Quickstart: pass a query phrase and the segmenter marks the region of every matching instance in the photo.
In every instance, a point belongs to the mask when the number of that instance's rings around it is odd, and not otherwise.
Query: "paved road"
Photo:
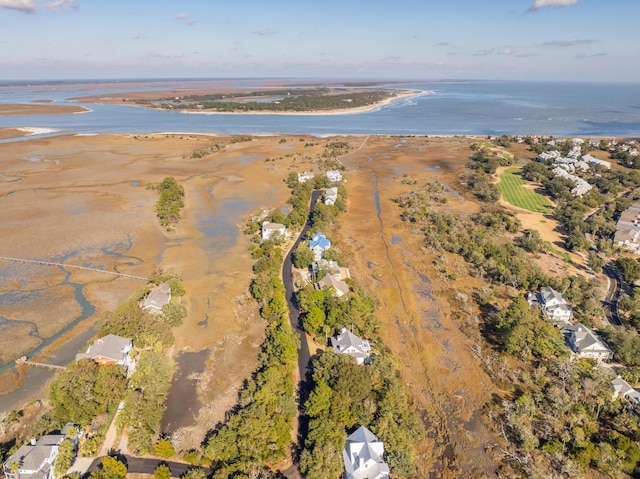
[[[301,380],[304,380],[310,359],[310,353],[305,334],[300,319],[300,313],[295,302],[295,298],[292,269],[292,254],[303,239],[311,226],[310,219],[311,213],[308,219],[300,234],[284,259],[282,274],[283,282],[285,287],[287,300],[290,314],[289,314],[291,325],[300,335],[300,347],[298,351],[298,363]],[[316,190],[312,194],[310,208],[310,212],[323,192]]]
[[[128,473],[135,473],[152,474],[158,465],[161,463],[168,465],[171,471],[171,476],[178,478],[184,474],[189,468],[195,467],[190,464],[166,461],[161,459],[144,458],[129,456],[115,456],[127,465]],[[87,472],[86,476],[97,467],[101,463],[102,457],[99,457],[93,461]],[[212,470],[205,468],[206,474],[211,474]]]
[[[622,322],[618,313],[618,303],[622,290],[622,282],[619,274],[611,263],[603,267],[603,271],[609,279],[609,288],[606,295],[604,303],[603,303],[605,314],[609,323],[615,326],[622,326]]]

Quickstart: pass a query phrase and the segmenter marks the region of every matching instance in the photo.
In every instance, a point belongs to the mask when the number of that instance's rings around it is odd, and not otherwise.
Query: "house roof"
[[[640,402],[640,392],[634,388],[628,383],[620,376],[617,376],[611,383],[614,394],[619,397],[623,397],[629,400],[636,402]]]
[[[331,241],[325,237],[326,236],[322,233],[319,232],[312,235],[309,245],[309,248],[312,249],[318,247],[322,249],[326,249],[330,247]]]
[[[364,426],[360,426],[355,432],[348,436],[343,454],[347,479],[378,479],[388,477],[389,472],[389,468],[382,458],[384,451],[384,445],[373,433]]]
[[[560,303],[567,303],[563,295],[549,286],[541,288],[541,295],[544,302],[547,303],[553,300],[555,300]]]
[[[329,274],[324,276],[321,280],[316,283],[317,289],[321,289],[324,287],[334,287],[337,292],[339,296],[349,293],[349,288],[346,282],[337,279],[333,276]]]
[[[148,309],[161,310],[164,305],[168,304],[171,299],[171,289],[168,283],[164,282],[151,292],[145,299],[143,305],[143,309]]]
[[[279,230],[286,229],[285,225],[278,223],[267,222],[263,223],[262,228],[264,230]]]
[[[581,323],[578,323],[574,325],[566,327],[574,335],[574,344],[578,352],[585,351],[605,351],[609,352],[611,351],[607,345],[590,329],[585,326]]]
[[[125,351],[131,348],[132,344],[132,339],[126,338],[111,334],[98,339],[91,345],[89,347],[86,353],[81,353],[76,355],[76,360],[83,359],[92,359],[98,357],[102,357],[114,360],[115,361],[121,361],[125,356]]]
[[[28,471],[38,471],[44,461],[50,457],[52,452],[53,448],[60,444],[64,439],[64,435],[43,435],[34,445],[28,444],[22,446],[12,455],[5,461],[5,465],[9,465],[14,462],[18,462],[23,470]]]
[[[357,336],[345,328],[342,328],[341,334],[334,336],[330,338],[331,345],[335,352],[339,354],[345,353],[353,356],[357,358],[366,359],[370,350],[370,346],[368,342]]]

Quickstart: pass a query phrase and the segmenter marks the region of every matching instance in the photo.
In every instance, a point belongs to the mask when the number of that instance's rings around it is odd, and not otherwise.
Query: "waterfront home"
[[[149,294],[144,300],[142,308],[143,309],[153,314],[157,314],[161,313],[164,306],[170,302],[171,298],[171,289],[168,283],[164,282],[159,285],[152,291]]]
[[[275,234],[279,234],[284,240],[286,237],[286,226],[282,224],[265,221],[262,225],[262,239],[268,240]]]
[[[530,293],[527,295],[527,299],[530,306],[538,306],[542,311],[546,318],[547,318],[555,323],[568,323],[572,318],[572,308],[567,302],[564,296],[550,287],[545,287],[536,293]]]
[[[133,368],[133,362],[129,354],[132,349],[132,339],[118,336],[113,334],[110,334],[94,341],[88,348],[86,353],[80,353],[76,355],[76,361],[83,359],[89,359],[101,365],[116,364],[123,366],[129,371]]]
[[[336,187],[331,187],[326,190],[324,194],[324,204],[329,205],[334,205],[338,197],[338,188]]]
[[[341,297],[349,293],[349,288],[345,281],[337,279],[333,276],[328,274],[322,278],[322,279],[315,283],[314,288],[318,290],[322,290],[324,288],[328,288],[334,292],[337,297]]]
[[[324,252],[329,249],[331,245],[331,241],[322,233],[319,232],[312,235],[309,245],[309,248],[313,251],[315,260],[317,261],[321,259]]]
[[[625,399],[632,403],[636,407],[640,402],[640,391],[634,388],[628,383],[619,375],[611,382],[613,394],[613,398],[620,398]]]
[[[361,365],[369,361],[371,348],[369,342],[360,338],[345,328],[342,328],[341,333],[330,338],[330,342],[333,349],[336,354],[346,354],[356,359],[357,363]]]
[[[343,178],[341,172],[338,170],[330,170],[326,172],[326,176],[330,181],[334,182],[338,182],[342,181]]]
[[[343,479],[385,479],[389,478],[389,467],[387,463],[383,461],[384,449],[384,444],[379,440],[377,436],[364,426],[360,426],[357,430],[347,437],[346,443],[343,453],[343,457],[345,469]]]
[[[59,451],[59,446],[66,437],[61,434],[51,434],[42,436],[39,440],[31,439],[30,443],[22,446],[4,462],[3,467],[4,474],[7,479],[52,479],[53,475],[53,466]]]
[[[563,332],[570,348],[576,355],[582,358],[589,358],[598,360],[599,361],[613,358],[613,352],[603,340],[598,336],[596,332],[588,328],[581,323],[576,323],[578,324],[566,326]]]

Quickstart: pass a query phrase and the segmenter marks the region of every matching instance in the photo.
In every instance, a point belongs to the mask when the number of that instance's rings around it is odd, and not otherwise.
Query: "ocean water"
[[[532,134],[562,136],[614,136],[625,137],[640,136],[640,84],[523,82],[472,81],[398,83],[388,87],[430,92],[424,95],[400,100],[370,112],[335,115],[209,115],[153,110],[121,105],[85,105],[92,112],[66,115],[36,115],[0,117],[0,127],[35,127],[61,129],[68,133],[123,133],[142,134],[154,132],[191,132],[229,134],[307,134],[319,136],[337,134],[448,135],[479,135]],[[123,88],[106,85],[104,89],[87,90],[84,84],[0,85],[0,103],[27,103],[35,100],[50,99],[56,104],[83,104],[66,100],[75,96],[100,94],[105,96],[127,91],[159,90],[168,88],[166,82]],[[243,80],[237,80],[234,86],[244,86]]]

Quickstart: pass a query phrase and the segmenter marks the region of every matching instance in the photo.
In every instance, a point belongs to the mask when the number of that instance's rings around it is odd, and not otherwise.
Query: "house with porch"
[[[161,313],[164,306],[170,302],[171,298],[171,289],[168,283],[164,282],[159,285],[152,291],[148,294],[143,303],[142,308],[143,309],[153,314],[157,314]]]
[[[330,181],[334,182],[338,182],[342,181],[343,177],[340,171],[338,170],[330,170],[326,172],[326,176]]]
[[[611,359],[613,356],[613,352],[603,340],[598,336],[596,332],[585,326],[581,323],[566,326],[563,331],[569,348],[578,356],[582,358],[588,358],[595,359],[599,361]]]
[[[324,194],[324,204],[329,205],[334,205],[338,197],[338,188],[336,187],[331,187],[326,190]]]
[[[279,234],[284,240],[287,234],[285,225],[278,223],[274,223],[266,221],[262,224],[262,240],[269,240],[275,234]]]
[[[59,451],[59,446],[66,437],[62,434],[51,434],[42,436],[39,440],[31,439],[30,443],[22,446],[3,463],[3,471],[7,479],[53,479],[53,466]]]
[[[346,282],[335,278],[333,275],[327,274],[320,280],[315,283],[314,286],[315,289],[320,290],[327,288],[333,291],[336,297],[341,297],[349,293],[349,288]]]
[[[632,403],[633,406],[636,406],[640,404],[640,391],[634,388],[619,375],[611,382],[613,394],[613,399],[618,398],[625,399]]]
[[[368,361],[369,363],[371,348],[369,341],[360,338],[345,328],[342,328],[341,333],[330,338],[330,343],[333,349],[336,354],[346,354],[356,359],[357,363],[361,365]]]
[[[135,365],[129,353],[132,349],[132,339],[118,336],[113,334],[110,334],[94,341],[88,348],[86,353],[80,353],[76,355],[76,361],[83,359],[90,359],[100,365],[117,364],[125,367],[129,373]]]
[[[567,302],[563,295],[550,287],[544,287],[539,292],[527,294],[527,300],[530,306],[539,306],[545,317],[554,323],[563,324],[567,324],[573,317],[571,306]]]

